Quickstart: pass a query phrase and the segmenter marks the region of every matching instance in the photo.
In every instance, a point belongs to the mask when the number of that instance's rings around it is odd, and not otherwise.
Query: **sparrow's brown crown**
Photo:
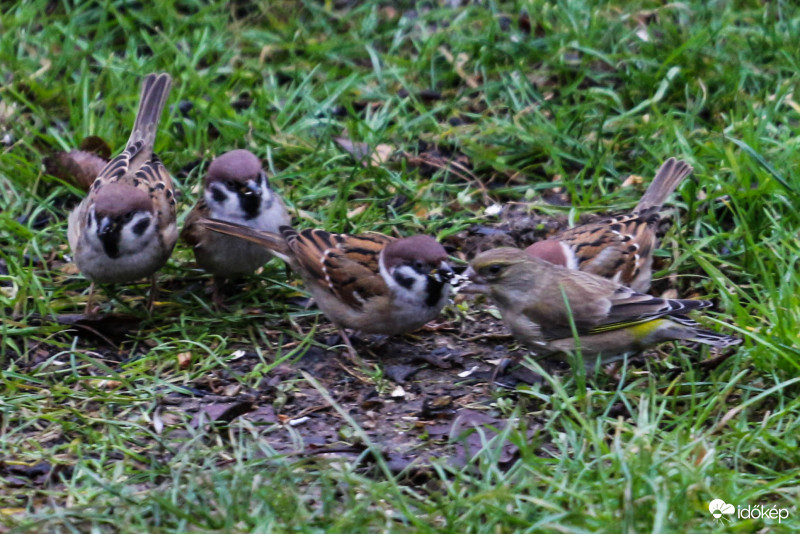
[[[413,261],[420,261],[432,265],[437,265],[441,262],[447,259],[447,254],[443,246],[432,237],[424,235],[416,235],[397,240],[390,243],[386,246],[383,252],[384,264],[388,270],[401,263]]]
[[[99,189],[95,197],[95,212],[101,216],[116,217],[132,211],[140,211],[153,212],[153,205],[149,195],[140,189],[130,185],[117,182],[112,182]]]
[[[209,167],[205,180],[206,186],[209,182],[218,181],[226,181],[245,182],[256,177],[262,172],[262,168],[260,160],[248,150],[238,149],[226,153],[213,160]]]

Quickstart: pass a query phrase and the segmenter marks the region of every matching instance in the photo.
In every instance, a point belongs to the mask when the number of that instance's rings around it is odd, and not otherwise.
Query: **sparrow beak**
[[[489,286],[486,284],[484,279],[480,276],[477,273],[470,265],[465,272],[462,274],[460,278],[467,281],[466,285],[458,291],[462,293],[473,294],[489,293]]]
[[[104,236],[115,232],[117,228],[117,223],[109,218],[105,216],[102,220],[98,229],[98,235]]]
[[[246,197],[255,195],[256,196],[261,196],[261,190],[259,185],[252,180],[248,180],[243,186],[240,191],[242,195]]]
[[[449,283],[453,277],[455,273],[447,262],[442,261],[438,268],[432,269],[429,274],[441,282]]]

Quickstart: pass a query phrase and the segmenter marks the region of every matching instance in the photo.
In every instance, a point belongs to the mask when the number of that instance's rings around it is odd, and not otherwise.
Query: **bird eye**
[[[133,210],[124,214],[123,218],[125,222],[129,222],[133,218],[134,214]]]
[[[487,268],[487,272],[492,275],[496,275],[500,273],[502,270],[502,265],[498,264],[492,264]]]
[[[412,264],[413,269],[418,272],[422,272],[424,268],[424,263],[420,260],[415,260]]]
[[[226,186],[231,190],[235,190],[238,189],[236,182],[232,180],[229,180],[225,182]]]

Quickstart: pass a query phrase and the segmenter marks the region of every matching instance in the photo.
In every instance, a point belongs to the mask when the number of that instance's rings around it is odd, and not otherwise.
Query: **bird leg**
[[[346,345],[349,358],[356,363],[363,364],[363,363],[354,348],[351,341],[344,328],[338,328],[339,334],[344,344]]]
[[[84,315],[89,316],[94,315],[93,304],[93,300],[95,288],[95,283],[91,281],[89,289],[89,294],[85,306],[84,311]]]
[[[225,304],[226,300],[225,289],[225,278],[214,276],[212,284],[212,295],[211,299],[214,306],[218,311],[227,309]]]
[[[504,375],[507,371],[510,365],[513,361],[512,358],[507,357],[503,357],[497,364],[494,369],[491,376],[490,380],[490,384],[494,385],[497,378],[500,376]]]
[[[148,299],[147,308],[149,313],[153,313],[156,300],[157,292],[156,277],[155,273],[151,275],[151,285]]]
[[[337,364],[346,372],[356,378],[363,383],[368,384],[372,384],[374,383],[373,379],[363,373],[369,368],[357,353],[354,348],[344,328],[337,328],[341,339],[347,347],[347,357],[354,365],[347,365],[340,359],[336,360]]]

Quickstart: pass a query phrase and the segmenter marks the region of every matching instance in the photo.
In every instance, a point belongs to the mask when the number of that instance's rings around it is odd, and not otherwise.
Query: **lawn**
[[[800,104],[792,98],[800,83],[800,9],[790,2],[556,2],[195,2],[32,2],[3,3],[0,26],[0,531],[17,532],[790,532],[800,530],[800,178]],[[346,359],[330,324],[309,302],[300,282],[276,261],[228,288],[224,308],[211,304],[211,278],[193,265],[191,250],[181,242],[159,276],[159,297],[151,313],[146,282],[98,290],[100,317],[83,316],[89,284],[70,261],[66,218],[85,193],[52,163],[80,146],[120,152],[130,132],[143,74],[164,71],[174,79],[155,148],[177,181],[180,225],[198,196],[209,161],[232,148],[246,148],[258,155],[300,227],[436,236],[460,266],[489,244],[526,245],[568,224],[632,209],[662,161],[673,155],[691,162],[695,172],[669,201],[671,216],[658,251],[653,293],[714,300],[715,308],[698,318],[709,328],[739,335],[744,343],[721,354],[690,345],[667,344],[630,358],[618,370],[541,368],[507,335],[487,302],[458,296],[435,323],[412,335],[357,343],[363,366]],[[494,364],[507,355],[523,363],[493,380]],[[714,518],[708,504],[717,498],[734,505],[735,513]]]

